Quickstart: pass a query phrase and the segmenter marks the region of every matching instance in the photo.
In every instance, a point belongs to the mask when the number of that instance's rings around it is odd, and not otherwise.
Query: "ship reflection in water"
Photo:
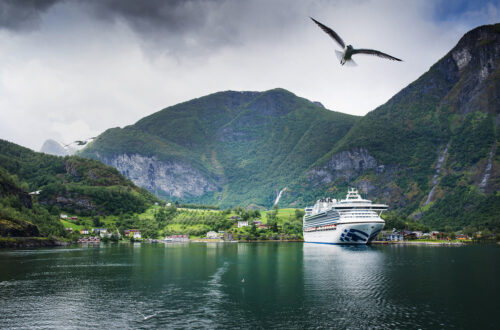
[[[381,316],[382,298],[387,288],[384,278],[384,254],[376,248],[364,245],[321,245],[309,243],[303,244],[305,299],[316,306],[317,324],[311,325],[320,327],[326,324],[335,324],[335,327],[344,328],[349,327],[360,328],[373,327],[377,326]]]

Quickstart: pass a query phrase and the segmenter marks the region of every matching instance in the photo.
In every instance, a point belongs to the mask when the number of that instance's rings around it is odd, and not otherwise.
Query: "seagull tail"
[[[354,60],[350,59],[351,60],[348,60],[345,62],[346,66],[350,67],[354,67],[358,66],[357,64]]]

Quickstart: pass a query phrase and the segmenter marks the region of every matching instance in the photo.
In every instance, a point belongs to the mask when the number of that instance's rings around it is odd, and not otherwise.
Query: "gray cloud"
[[[2,0],[0,3],[0,28],[3,28],[11,30],[31,30],[37,28],[40,23],[42,15],[52,6],[60,0]]]
[[[13,31],[32,30],[40,26],[41,20],[47,20],[49,25],[52,18],[48,13],[49,9],[59,9],[59,15],[74,13],[108,27],[112,25],[123,24],[130,28],[139,38],[142,44],[150,50],[159,50],[176,55],[183,55],[209,52],[224,46],[241,45],[245,43],[249,34],[259,34],[262,39],[273,38],[285,33],[291,33],[298,27],[294,20],[307,18],[309,4],[284,0],[265,1],[195,0],[149,0],[145,1],[129,0],[39,0],[24,1],[8,0],[0,0],[0,26]],[[65,22],[73,25],[79,22]],[[70,30],[73,27],[64,26]]]

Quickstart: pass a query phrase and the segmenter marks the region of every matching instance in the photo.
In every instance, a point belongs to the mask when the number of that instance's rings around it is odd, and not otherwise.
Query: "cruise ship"
[[[313,243],[334,244],[368,244],[378,235],[385,225],[384,221],[380,216],[384,210],[387,210],[388,206],[384,204],[374,204],[369,200],[363,199],[356,189],[352,188],[348,190],[346,198],[341,200],[326,198],[318,200],[314,206],[306,208],[303,220],[303,236],[305,242]]]

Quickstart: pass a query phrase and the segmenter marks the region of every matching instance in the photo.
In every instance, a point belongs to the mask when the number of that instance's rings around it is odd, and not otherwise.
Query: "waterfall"
[[[429,193],[425,203],[424,205],[426,205],[430,203],[432,198],[434,194],[435,189],[437,185],[437,182],[440,170],[443,162],[447,153],[449,145],[449,143],[448,143],[442,153],[438,156],[438,160],[436,165],[436,169],[432,182],[432,187]]]
[[[273,205],[274,206],[278,204],[280,200],[280,198],[281,198],[284,191],[286,191],[287,188],[286,187],[282,189],[281,189],[278,194]]]
[[[485,169],[481,182],[480,181],[479,187],[484,194],[485,190],[485,189],[489,179],[492,166],[492,160],[493,152],[495,144],[494,143],[490,151],[486,168]]]

